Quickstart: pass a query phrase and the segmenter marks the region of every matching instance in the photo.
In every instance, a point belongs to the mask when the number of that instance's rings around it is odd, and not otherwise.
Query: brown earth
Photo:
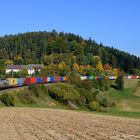
[[[0,109],[0,140],[111,140],[140,140],[140,120],[136,119],[125,118],[108,116],[98,115],[87,113],[78,112],[65,110],[45,109],[41,109],[11,108],[10,108],[4,108]]]

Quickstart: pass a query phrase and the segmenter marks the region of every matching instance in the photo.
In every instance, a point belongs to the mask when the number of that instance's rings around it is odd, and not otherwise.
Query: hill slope
[[[140,112],[140,91],[139,93],[140,87],[137,85],[139,84],[139,80],[129,79],[130,80],[125,80],[125,89],[121,91],[119,91],[115,89],[110,89],[112,90],[108,92],[110,93],[106,93],[110,96],[116,101],[117,105],[117,111],[121,111],[134,112]]]
[[[83,65],[92,64],[92,56],[99,55],[102,60],[103,64],[108,63],[113,67],[118,67],[122,69],[126,72],[132,73],[132,69],[140,69],[140,58],[118,50],[113,48],[107,47],[102,44],[98,44],[93,40],[90,39],[86,40],[79,36],[80,35],[76,35],[69,33],[65,33],[61,32],[59,33],[54,30],[55,31],[49,32],[34,32],[15,35],[11,35],[2,37],[0,39],[0,59],[8,62],[12,60],[15,64],[19,64],[40,63],[45,63],[43,64],[49,63],[44,60],[44,59],[47,55],[56,54],[52,57],[54,57],[54,63],[58,63],[58,62],[63,60],[67,65],[71,65],[69,60],[71,60],[71,54],[75,56],[76,56],[76,62]],[[1,64],[2,66],[2,62],[1,60]]]

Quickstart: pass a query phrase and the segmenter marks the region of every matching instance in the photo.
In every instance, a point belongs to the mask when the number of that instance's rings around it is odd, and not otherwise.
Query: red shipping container
[[[31,83],[34,84],[36,83],[36,78],[34,77],[31,78]]]
[[[132,79],[137,79],[137,77],[135,76],[131,76]]]
[[[96,80],[99,80],[99,76],[96,76]]]
[[[24,85],[28,85],[31,84],[31,78],[30,77],[26,77],[24,80]]]
[[[60,81],[60,77],[54,77],[55,82],[56,82]]]
[[[42,83],[47,83],[47,77],[41,77],[42,79]]]

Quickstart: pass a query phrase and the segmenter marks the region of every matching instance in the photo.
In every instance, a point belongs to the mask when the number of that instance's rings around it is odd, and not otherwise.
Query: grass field
[[[101,114],[104,115],[111,115],[127,117],[140,118],[140,84],[138,84],[138,80],[125,80],[125,86],[124,90],[121,91],[111,88],[110,91],[106,92],[106,95],[110,97],[115,101],[116,105],[115,107],[106,109],[106,112],[95,112],[91,111],[87,108],[85,107],[78,111],[81,111],[95,113]],[[65,109],[70,109],[69,107],[55,100],[46,94],[44,90],[40,88],[38,89],[39,97],[33,96],[35,95],[30,91],[26,89],[28,88],[18,88],[20,89],[10,90],[12,91],[7,91],[8,94],[12,94],[13,95],[15,99],[14,102],[14,106],[19,107],[28,107],[37,108],[35,107],[42,108],[46,108]],[[5,107],[2,103],[0,106],[1,107]],[[26,99],[26,102],[24,102],[24,99]],[[33,95],[30,96],[30,94],[33,94]],[[20,94],[20,95],[17,94],[21,93]],[[32,102],[33,101],[35,102]]]
[[[140,86],[138,85],[137,84],[139,80],[134,80],[128,79],[130,80],[125,80],[125,85],[124,83],[125,88],[121,91],[115,89],[111,89],[110,91],[106,93],[108,97],[109,96],[112,97],[114,101],[115,99],[116,105],[116,107],[114,108],[108,109],[108,114],[117,115],[123,116],[134,117],[140,118],[140,91],[139,93],[140,89]]]

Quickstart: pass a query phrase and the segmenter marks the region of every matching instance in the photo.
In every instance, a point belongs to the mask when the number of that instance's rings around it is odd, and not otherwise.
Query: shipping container
[[[90,80],[90,76],[86,76],[88,80],[89,78]]]
[[[67,81],[67,77],[63,77],[63,81]]]
[[[102,80],[103,78],[103,76],[98,76],[98,80]]]
[[[99,80],[99,76],[96,76],[96,80]]]
[[[55,82],[59,82],[60,81],[60,77],[54,77]]]
[[[2,80],[0,80],[0,89],[3,88],[5,88],[9,86],[9,81],[6,79]]]
[[[55,82],[55,80],[53,76],[51,78],[50,76],[50,81],[51,83]]]
[[[90,78],[92,81],[93,77],[94,76],[89,76],[89,80]]]
[[[47,77],[47,81],[49,84],[50,80],[50,77]]]
[[[36,79],[36,83],[42,83],[42,78],[41,77],[37,77]]]
[[[22,86],[24,82],[24,78],[17,78],[17,84],[20,86]]]
[[[47,83],[47,77],[42,77],[42,83]]]
[[[9,86],[11,86],[18,85],[17,80],[17,78],[7,78],[9,82]]]
[[[36,77],[31,77],[30,81],[31,80],[30,82],[33,84],[37,83],[36,82]]]
[[[137,79],[137,76],[131,76],[131,79]]]
[[[26,77],[24,80],[24,85],[28,85],[33,83],[31,83],[31,78],[30,77]]]
[[[63,81],[63,77],[61,75],[60,80],[62,83]]]
[[[87,76],[81,76],[80,79],[82,80],[86,80],[87,78]]]

